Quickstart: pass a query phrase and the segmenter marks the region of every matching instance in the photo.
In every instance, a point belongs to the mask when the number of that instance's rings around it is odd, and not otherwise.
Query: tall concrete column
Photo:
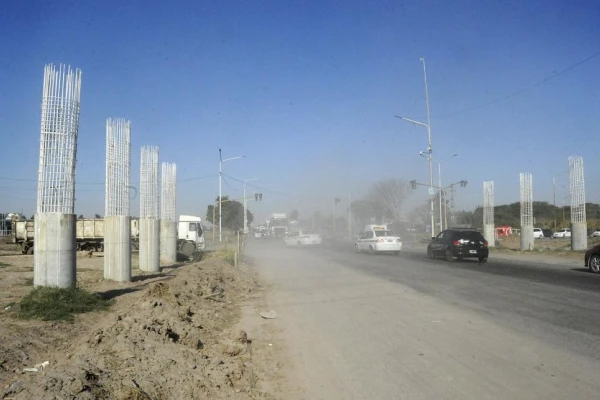
[[[582,223],[572,222],[571,225],[571,250],[587,250],[587,222]]]
[[[104,230],[105,234],[104,241],[104,278],[120,282],[126,282],[131,281],[132,274],[131,265],[131,224],[129,216],[108,216],[104,218]]]
[[[139,221],[139,227],[140,231],[139,238],[139,266],[140,270],[148,272],[160,272],[160,261],[159,257],[160,249],[160,220],[154,219],[141,219]]]
[[[177,222],[167,221],[161,220],[160,227],[160,256],[161,262],[166,263],[175,263],[177,260]]]
[[[488,243],[488,247],[495,247],[495,228],[494,224],[485,224],[483,227],[483,233],[484,237]]]
[[[520,242],[520,247],[522,251],[531,251],[534,247],[533,224],[533,211],[532,206],[533,202],[532,179],[532,175],[529,173],[520,173],[520,209],[521,219]]]
[[[483,208],[483,231],[484,237],[488,243],[488,247],[495,247],[495,234],[494,211],[494,181],[487,181],[483,183],[483,193],[484,197]]]
[[[58,69],[49,63],[44,70],[44,82],[42,99],[40,147],[37,187],[37,206],[34,224],[35,245],[34,254],[34,285],[64,288],[76,287],[76,227],[75,206],[75,174],[81,86],[81,71],[62,65]]]
[[[534,244],[533,227],[531,224],[526,226],[521,226],[520,233],[520,249],[523,251],[530,251],[534,249]]]
[[[76,218],[75,214],[51,213],[37,213],[34,220],[35,239],[34,262],[34,286],[49,286],[63,288],[72,288],[76,286],[76,243],[75,239],[76,225]]]
[[[571,250],[587,250],[587,224],[585,202],[584,170],[582,156],[569,157],[570,187],[571,211]]]

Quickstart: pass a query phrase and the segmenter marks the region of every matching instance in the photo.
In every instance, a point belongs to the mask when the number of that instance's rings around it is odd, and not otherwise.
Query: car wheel
[[[454,261],[454,256],[453,251],[449,248],[446,249],[445,257],[448,262],[450,262]]]
[[[434,257],[433,251],[432,251],[431,247],[428,247],[427,250],[427,257],[431,259],[435,258]]]
[[[394,254],[396,256],[400,256],[401,252],[402,251],[395,251]]]
[[[596,254],[595,254],[590,257],[590,258],[588,262],[588,267],[590,271],[596,274],[600,274],[600,255]]]
[[[457,261],[463,261],[464,258],[461,256],[457,256]]]
[[[371,255],[374,255],[375,253],[375,248],[374,250],[373,246],[369,246],[369,251],[367,252]]]
[[[358,254],[359,253],[361,252],[359,247],[357,243],[355,246],[355,250]]]
[[[479,257],[479,263],[486,263],[487,261],[487,257]]]

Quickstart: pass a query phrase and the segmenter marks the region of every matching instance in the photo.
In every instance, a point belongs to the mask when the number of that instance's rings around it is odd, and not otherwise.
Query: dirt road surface
[[[292,249],[269,242],[255,241],[248,244],[247,253],[269,288],[267,306],[277,311],[279,318],[270,322],[277,331],[273,338],[274,345],[286,352],[291,364],[287,372],[288,386],[283,398],[293,399],[597,399],[600,392],[600,307],[600,278],[572,265],[544,265],[536,261],[503,260],[491,258],[489,263],[480,265],[476,262],[453,262],[426,259],[422,251],[408,251],[399,256],[357,254],[348,246],[314,249]]]

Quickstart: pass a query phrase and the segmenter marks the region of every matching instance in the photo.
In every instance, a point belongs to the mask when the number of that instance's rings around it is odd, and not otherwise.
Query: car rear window
[[[483,236],[480,232],[476,231],[454,231],[453,236],[454,240],[465,239],[465,240],[476,241],[485,241],[484,237]]]
[[[389,236],[394,236],[393,232],[391,231],[375,231],[375,235],[378,237]]]

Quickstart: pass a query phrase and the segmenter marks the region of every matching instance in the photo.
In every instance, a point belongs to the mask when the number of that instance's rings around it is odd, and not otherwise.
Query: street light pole
[[[440,189],[439,196],[440,208],[439,206],[440,224],[440,232],[444,229],[444,225],[442,222],[443,217],[442,206],[442,194],[443,194],[441,174],[441,164],[452,159],[457,156],[459,155],[457,153],[441,161],[432,160],[437,163],[438,163],[438,185]],[[446,224],[446,229],[447,227],[447,222]]]
[[[244,158],[246,156],[239,156],[233,157],[226,159],[222,159],[222,151],[223,150],[219,149],[219,196],[218,200],[219,204],[219,242],[223,241],[222,240],[222,165],[224,162],[236,159]],[[213,222],[214,225],[214,219]]]

